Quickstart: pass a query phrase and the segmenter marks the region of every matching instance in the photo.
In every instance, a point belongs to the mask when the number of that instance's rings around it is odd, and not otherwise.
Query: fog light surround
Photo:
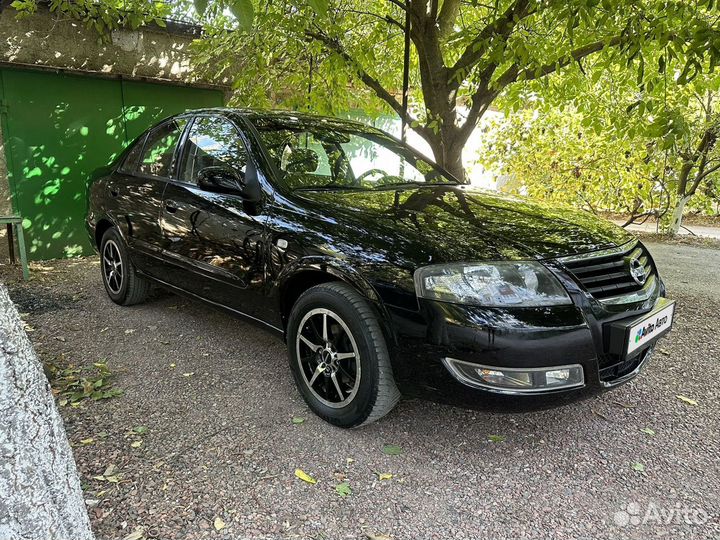
[[[521,394],[565,390],[584,386],[584,372],[582,366],[578,364],[532,368],[512,368],[481,365],[452,358],[444,357],[443,363],[453,376],[460,382],[469,386],[506,394]]]

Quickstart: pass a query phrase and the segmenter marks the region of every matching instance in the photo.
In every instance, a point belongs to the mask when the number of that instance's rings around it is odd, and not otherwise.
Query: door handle
[[[174,213],[177,212],[178,208],[177,203],[169,200],[165,202],[165,207],[166,211],[170,213]]]

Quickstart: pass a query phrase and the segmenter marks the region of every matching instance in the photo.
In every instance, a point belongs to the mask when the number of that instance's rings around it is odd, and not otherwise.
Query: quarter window
[[[175,119],[160,126],[149,134],[147,140],[140,164],[139,171],[142,174],[163,177],[169,177],[173,158],[178,141],[187,122],[187,119]]]
[[[126,156],[119,170],[121,172],[127,174],[133,174],[135,171],[141,154],[143,149],[144,142],[146,138],[146,135],[142,135],[135,143]]]
[[[185,145],[186,149],[184,161],[180,174],[181,181],[195,184],[199,172],[206,167],[219,167],[230,168],[243,175],[247,162],[247,153],[237,130],[233,124],[224,119],[216,117],[200,117],[193,123]]]

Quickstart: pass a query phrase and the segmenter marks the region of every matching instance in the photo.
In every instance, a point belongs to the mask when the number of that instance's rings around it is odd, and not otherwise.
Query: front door
[[[247,214],[242,197],[238,194],[206,192],[197,185],[198,174],[206,167],[230,167],[243,176],[248,160],[248,154],[237,129],[228,119],[214,116],[199,116],[194,121],[188,133],[182,154],[177,181],[169,182],[164,193],[160,222],[164,240],[164,254],[170,269],[168,279],[173,285],[211,301],[263,320],[264,303],[263,294],[265,262],[263,241],[265,216]]]

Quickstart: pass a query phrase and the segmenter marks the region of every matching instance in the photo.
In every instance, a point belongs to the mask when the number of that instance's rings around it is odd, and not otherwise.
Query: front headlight
[[[510,306],[525,307],[564,305],[572,303],[569,296],[557,279],[541,264],[531,261],[520,261],[516,262],[500,262],[433,265],[418,269],[414,275],[416,292],[419,297],[456,303],[492,307],[506,307]]]

